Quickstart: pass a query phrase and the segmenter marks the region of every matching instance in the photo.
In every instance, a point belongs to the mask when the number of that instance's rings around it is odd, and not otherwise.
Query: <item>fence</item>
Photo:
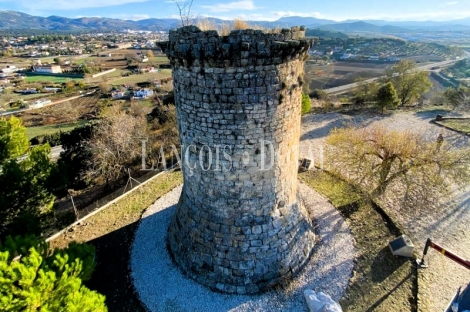
[[[45,241],[50,241],[60,236],[63,232],[67,231],[70,227],[74,226],[109,207],[127,196],[131,193],[139,189],[158,177],[169,172],[167,171],[158,172],[156,171],[152,171],[137,179],[133,179],[135,184],[131,184],[130,189],[127,184],[123,187],[104,197],[97,200],[83,209],[80,209],[77,216],[78,220],[56,233],[48,237]],[[74,210],[74,205],[78,203],[74,198],[70,198],[59,205],[58,210],[62,210],[62,214],[65,212],[63,206],[67,205],[67,210]]]

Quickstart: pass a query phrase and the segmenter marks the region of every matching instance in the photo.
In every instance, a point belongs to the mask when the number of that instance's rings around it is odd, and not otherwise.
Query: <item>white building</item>
[[[60,65],[40,65],[34,67],[35,72],[42,73],[47,73],[51,74],[62,73],[62,70]]]
[[[125,97],[125,92],[121,91],[113,91],[111,94],[112,98],[115,99],[121,99]]]
[[[61,88],[47,87],[45,87],[44,90],[45,92],[50,93],[56,93],[61,91]]]
[[[39,99],[41,100],[37,100],[29,107],[34,108],[40,108],[44,106],[45,105],[52,103],[51,100],[45,99]]]
[[[139,90],[134,93],[134,98],[139,99],[145,99],[153,95],[154,93],[154,91],[150,89],[147,88]]]
[[[14,65],[10,65],[5,68],[1,69],[0,68],[0,72],[2,72],[4,74],[10,74],[18,71],[19,69]]]

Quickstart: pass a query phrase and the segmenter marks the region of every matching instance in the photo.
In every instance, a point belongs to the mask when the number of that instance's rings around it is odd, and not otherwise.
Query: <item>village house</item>
[[[44,92],[51,93],[56,93],[62,91],[62,89],[60,88],[49,87],[45,87],[44,90]]]
[[[35,72],[40,73],[46,73],[53,74],[62,73],[62,70],[60,65],[39,65],[33,67]]]
[[[45,105],[52,103],[51,100],[45,99],[38,99],[40,100],[36,100],[32,105],[31,103],[31,108],[40,108],[44,106]]]
[[[151,73],[158,72],[158,69],[154,68],[156,67],[150,66],[146,66],[148,67],[143,67],[138,69],[139,72],[142,73]]]
[[[111,92],[112,99],[121,99],[125,97],[126,97],[126,95],[124,91],[115,91]]]
[[[25,90],[21,90],[21,93],[24,94],[37,94],[38,92],[39,91],[35,88],[26,88]]]
[[[5,68],[0,69],[0,72],[6,75],[8,75],[18,71],[19,69],[14,65],[9,65]]]
[[[146,88],[145,88],[134,92],[134,98],[137,99],[145,99],[153,95],[154,93],[154,91],[150,89]]]

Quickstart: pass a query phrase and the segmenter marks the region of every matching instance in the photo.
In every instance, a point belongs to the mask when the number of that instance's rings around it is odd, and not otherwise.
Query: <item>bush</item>
[[[67,249],[56,249],[51,252],[47,243],[32,236],[22,237],[18,236],[13,239],[10,235],[0,247],[0,305],[3,306],[2,310],[9,311],[107,311],[104,296],[82,285],[82,281],[89,279],[95,265],[94,259],[95,253],[94,247],[86,244],[71,243]]]
[[[62,144],[61,141],[61,133],[63,132],[56,132],[56,133],[41,135],[35,137],[30,140],[30,144],[32,145],[36,145],[48,143],[52,147],[58,146]]]
[[[61,132],[56,132],[56,133],[44,135],[43,141],[42,144],[49,143],[50,146],[52,147],[61,145]]]
[[[302,103],[301,114],[303,115],[309,113],[311,109],[311,105],[309,96],[306,94],[302,94]]]
[[[8,119],[0,118],[0,164],[1,168],[0,175],[0,218],[0,236],[7,234],[14,235],[25,233],[40,233],[40,217],[51,211],[57,194],[66,184],[60,167],[50,160],[51,147],[47,144],[35,146],[29,151],[29,142],[26,136],[26,129],[19,118],[12,117]],[[24,154],[28,153],[21,161],[17,158]]]
[[[320,100],[328,100],[329,96],[327,92],[323,90],[319,89],[315,89],[312,93],[312,97],[317,99]]]

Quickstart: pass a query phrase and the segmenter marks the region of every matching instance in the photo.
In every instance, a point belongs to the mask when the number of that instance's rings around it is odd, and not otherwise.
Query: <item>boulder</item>
[[[328,295],[322,292],[316,292],[312,290],[308,289],[304,291],[304,297],[310,312],[343,312],[341,306],[336,302]]]

